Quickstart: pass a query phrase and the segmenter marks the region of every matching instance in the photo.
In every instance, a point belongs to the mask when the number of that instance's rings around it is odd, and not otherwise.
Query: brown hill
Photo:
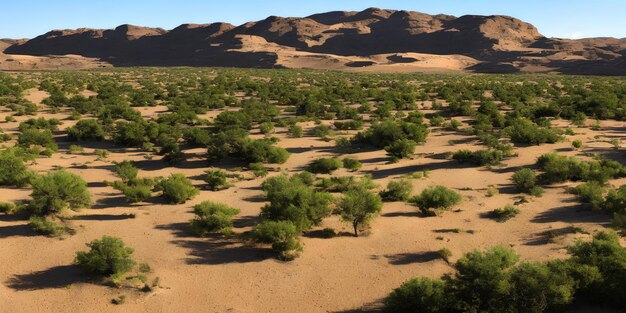
[[[237,27],[225,23],[203,24],[184,24],[170,31],[129,25],[123,25],[111,30],[86,29],[56,30],[24,42],[5,42],[5,53],[31,56],[74,55],[98,59],[116,66],[229,66],[252,67],[299,67],[349,69],[355,68],[400,71],[438,70],[464,70],[480,72],[553,72],[587,74],[625,74],[626,41],[612,38],[599,38],[572,40],[545,37],[532,25],[511,17],[503,16],[466,16],[432,15],[416,12],[372,8],[359,12],[331,12],[312,15],[304,18],[287,18],[272,16],[260,21],[246,23]],[[460,63],[455,61],[453,66],[445,65],[441,56],[449,56],[450,60],[465,60]],[[401,54],[418,54],[419,58],[396,57]]]

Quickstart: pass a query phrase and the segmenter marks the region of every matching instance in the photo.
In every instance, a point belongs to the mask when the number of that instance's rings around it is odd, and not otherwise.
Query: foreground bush
[[[199,190],[192,185],[191,181],[182,174],[171,174],[168,178],[163,180],[158,184],[156,189],[162,192],[162,196],[168,203],[175,204],[180,204],[184,203],[188,200],[192,199],[199,194]]]
[[[512,142],[516,143],[538,145],[546,143],[556,143],[563,138],[553,130],[545,127],[541,127],[529,120],[524,118],[519,118],[512,121],[510,126],[505,129],[505,133],[510,137]]]
[[[253,234],[253,236],[257,242],[268,244],[272,244],[272,250],[279,254],[279,258],[285,260],[291,260],[297,257],[302,248],[299,242],[298,237],[300,233],[295,225],[288,221],[264,221],[255,227]]]
[[[383,200],[388,202],[399,201],[407,201],[413,189],[413,186],[411,181],[407,179],[402,179],[398,180],[394,180],[389,182],[386,190],[382,191],[380,194]]]
[[[438,211],[444,210],[448,209],[457,204],[461,201],[461,195],[458,193],[443,186],[434,186],[423,190],[420,195],[414,197],[409,201],[418,207],[425,215],[436,215]]]
[[[130,257],[134,250],[126,246],[121,239],[104,235],[101,239],[92,241],[86,245],[91,249],[86,252],[81,251],[76,253],[76,263],[85,271],[90,274],[109,275],[113,277],[118,277],[132,270],[135,263]]]
[[[578,242],[569,249],[572,256],[568,259],[543,262],[526,262],[516,265],[519,258],[510,248],[496,247],[484,252],[476,251],[466,254],[454,265],[455,273],[434,280],[423,278],[410,280],[394,291],[384,300],[387,312],[509,312],[520,313],[531,312],[535,313],[560,311],[570,304],[608,305],[617,310],[626,309],[626,304],[623,300],[626,292],[626,248],[622,247],[616,234],[600,232],[589,242]]]
[[[369,224],[369,222],[382,210],[382,201],[380,196],[364,188],[355,188],[346,192],[339,201],[337,206],[343,220],[352,224],[355,237],[358,237],[358,230]]]
[[[48,174],[34,177],[31,182],[33,189],[31,196],[32,200],[30,201],[29,208],[32,213],[39,216],[44,216],[60,212],[62,209],[69,208],[73,210],[89,207],[91,204],[91,198],[87,188],[87,184],[80,176],[61,170],[59,171],[49,172]]]
[[[194,207],[194,213],[196,216],[190,223],[191,231],[200,236],[204,236],[216,232],[224,234],[230,234],[232,231],[232,218],[240,212],[238,209],[232,208],[224,204],[205,201],[195,206]]]

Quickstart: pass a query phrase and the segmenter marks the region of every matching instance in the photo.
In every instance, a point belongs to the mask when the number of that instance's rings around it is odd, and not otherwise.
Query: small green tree
[[[300,233],[295,225],[288,221],[264,221],[257,225],[253,233],[253,236],[257,242],[264,243],[272,245],[272,250],[278,253],[280,258],[284,260],[291,260],[297,257],[302,248],[299,242],[298,237]]]
[[[440,279],[420,278],[416,278],[408,281],[392,292],[384,301],[386,312],[401,313],[413,313],[417,312],[430,313],[439,313],[448,311],[448,300],[449,296],[445,290],[446,284]]]
[[[124,160],[124,161],[118,163],[118,162],[114,163],[114,171],[117,177],[118,177],[123,180],[121,181],[127,182],[136,178],[138,174],[139,170],[134,166],[133,162],[132,162],[128,160]]]
[[[413,155],[415,151],[416,146],[416,142],[412,140],[406,139],[401,139],[393,142],[389,146],[384,147],[385,151],[394,158],[399,159],[407,158]]]
[[[135,263],[131,258],[131,254],[135,251],[131,248],[127,247],[121,239],[109,236],[103,236],[101,239],[92,241],[86,245],[91,249],[88,251],[80,251],[76,253],[76,263],[87,273],[103,275],[110,275],[115,278],[120,276],[132,270]]]
[[[348,170],[353,172],[359,170],[362,166],[361,162],[357,159],[351,158],[345,158],[341,161],[343,162],[343,167]]]
[[[413,189],[413,186],[411,181],[407,179],[401,179],[399,180],[393,180],[388,183],[387,189],[381,192],[380,194],[383,200],[387,202],[400,201],[407,201]]]
[[[32,174],[27,168],[22,157],[18,156],[15,150],[13,148],[0,151],[0,185],[5,186],[9,186],[22,187],[28,184]]]
[[[358,229],[368,224],[382,209],[382,201],[379,195],[372,192],[364,188],[354,188],[345,193],[338,203],[338,208],[341,213],[341,216],[343,220],[352,224],[355,237],[358,237]]]
[[[199,190],[192,185],[191,181],[182,174],[171,174],[168,178],[161,181],[159,183],[157,186],[157,190],[162,192],[162,196],[168,203],[175,204],[181,204],[193,198],[199,194]]]
[[[343,164],[341,160],[337,158],[321,158],[313,161],[309,164],[308,169],[311,173],[328,174],[332,173],[332,172],[341,168]]]
[[[93,119],[79,120],[74,126],[67,129],[69,139],[73,141],[102,141],[105,137],[105,133],[104,128],[98,120]]]
[[[39,216],[44,216],[57,213],[66,207],[75,210],[91,206],[91,198],[87,187],[87,183],[79,176],[62,170],[50,172],[48,174],[34,177],[31,182],[33,189],[29,206],[32,213]]]

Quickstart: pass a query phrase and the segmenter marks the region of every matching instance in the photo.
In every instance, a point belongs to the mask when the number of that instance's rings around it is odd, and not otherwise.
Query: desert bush
[[[0,213],[8,214],[13,212],[16,210],[16,206],[14,203],[10,202],[0,202]]]
[[[573,148],[578,149],[582,148],[582,144],[583,145],[581,140],[574,140],[572,143]]]
[[[435,186],[424,189],[421,194],[410,199],[409,202],[415,205],[426,215],[436,215],[437,211],[448,209],[457,204],[461,201],[461,195],[454,191],[442,186]]]
[[[328,125],[320,125],[316,127],[313,132],[316,137],[319,137],[323,139],[327,139],[329,137],[333,135],[333,131],[331,129]]]
[[[230,186],[227,180],[228,176],[227,173],[221,170],[206,170],[204,179],[207,184],[209,189],[215,191],[226,189],[230,187]]]
[[[156,185],[157,191],[162,191],[162,196],[168,203],[175,204],[181,204],[193,198],[199,194],[199,190],[192,185],[191,181],[182,174],[171,174],[168,178],[161,181]]]
[[[386,312],[401,313],[413,313],[417,312],[430,313],[437,313],[448,312],[449,308],[448,300],[449,296],[446,290],[446,284],[440,279],[432,279],[423,277],[409,280],[396,289],[384,299],[385,309]]]
[[[259,129],[262,134],[269,134],[273,132],[275,128],[274,127],[273,123],[269,122],[264,122],[259,125]]]
[[[428,128],[424,125],[417,124],[406,122],[400,122],[388,120],[371,126],[367,131],[357,134],[354,140],[367,143],[379,148],[384,148],[391,145],[395,142],[405,139],[414,141],[416,144],[424,142],[428,134]]]
[[[364,188],[354,188],[347,191],[339,200],[337,206],[343,220],[352,224],[355,237],[358,237],[358,229],[368,225],[371,220],[382,210],[382,201],[379,195],[372,192]]]
[[[79,120],[75,125],[67,129],[68,135],[70,140],[75,141],[99,141],[104,140],[105,136],[104,128],[98,120],[93,119]]]
[[[506,135],[510,137],[512,142],[516,143],[538,145],[546,143],[556,143],[563,138],[550,128],[541,127],[529,120],[524,118],[519,118],[510,122],[511,125],[504,130]]]
[[[268,179],[261,185],[271,203],[261,208],[261,217],[264,219],[278,221],[290,221],[299,231],[308,230],[314,225],[319,225],[324,217],[330,214],[330,204],[332,200],[332,196],[328,193],[316,191],[315,189],[308,185],[298,176],[289,177],[285,175],[279,175]]]
[[[335,177],[323,178],[319,180],[317,187],[325,191],[334,192],[344,192],[349,190],[353,188],[359,188],[372,189],[378,186],[373,182],[371,175],[366,175],[361,177],[351,176]]]
[[[238,209],[232,208],[224,204],[206,201],[194,206],[194,213],[196,216],[190,223],[191,231],[200,236],[204,236],[211,233],[216,232],[224,234],[230,234],[232,231],[232,218],[240,212]]]
[[[4,150],[0,150],[0,185],[5,186],[9,186],[22,187],[28,184],[32,174],[25,165],[23,157],[19,155],[15,149],[8,149]]]
[[[291,125],[288,131],[290,136],[293,138],[300,138],[303,136],[303,132],[302,127],[295,124],[293,125]]]
[[[499,150],[482,150],[474,151],[464,150],[460,150],[453,154],[452,158],[462,163],[470,163],[474,165],[480,166],[489,165],[496,165],[500,163],[504,157],[504,153]]]
[[[42,117],[38,118],[32,118],[20,123],[18,127],[19,131],[23,132],[30,129],[43,130],[48,130],[52,132],[57,131],[60,124],[61,126],[61,121],[54,118],[50,119],[46,119]]]
[[[139,170],[134,166],[133,162],[128,160],[125,160],[121,162],[115,162],[114,164],[113,171],[115,172],[116,176],[123,180],[121,181],[127,182],[136,178],[138,174]]]
[[[265,167],[263,163],[250,163],[248,166],[249,168],[253,173],[256,177],[264,177],[268,175],[268,171]]]
[[[58,146],[54,140],[53,135],[51,131],[46,129],[42,130],[35,129],[33,128],[29,128],[20,133],[17,140],[18,145],[22,147],[28,148],[32,146],[36,146],[45,148],[48,152],[46,153],[50,154],[58,150]]]
[[[411,181],[407,179],[401,179],[397,180],[393,180],[388,183],[387,189],[381,192],[380,194],[383,200],[387,202],[400,201],[407,201],[413,189],[413,186]]]
[[[545,172],[538,176],[538,180],[545,183],[558,183],[568,181],[596,181],[603,184],[612,178],[622,177],[626,175],[626,169],[619,162],[603,159],[587,161],[582,161],[575,158],[559,155],[555,153],[550,153],[540,156],[537,162],[537,166]]]
[[[119,277],[132,270],[135,264],[135,260],[132,260],[131,255],[134,251],[132,248],[126,246],[122,240],[118,238],[104,235],[101,239],[95,240],[87,244],[89,251],[80,251],[76,253],[75,262],[86,272],[91,274],[106,275],[113,277]]]
[[[517,190],[521,192],[528,193],[535,187],[537,179],[535,173],[532,169],[524,168],[519,170],[514,173],[511,179]]]
[[[321,158],[313,161],[308,165],[308,171],[312,173],[325,174],[329,174],[338,169],[342,167],[343,164],[341,160],[337,158]]]
[[[344,168],[350,171],[355,171],[359,170],[362,166],[361,162],[357,159],[351,158],[345,158],[342,160],[343,166]]]
[[[120,190],[124,195],[128,203],[137,203],[142,202],[152,197],[152,191],[155,184],[154,180],[148,179],[134,179],[131,184],[126,184],[122,182],[114,182],[112,185],[115,189]]]
[[[592,204],[593,208],[599,209],[604,199],[604,186],[597,182],[592,181],[578,185],[572,189],[573,193],[576,194],[581,202],[588,203]]]
[[[50,172],[44,175],[36,176],[31,180],[33,190],[31,195],[32,199],[29,204],[29,210],[35,215],[40,216],[44,216],[60,212],[62,209],[69,208],[75,210],[91,206],[91,198],[87,187],[87,183],[79,176],[62,170]]]
[[[65,232],[67,228],[49,220],[47,217],[43,216],[42,217],[38,216],[32,216],[29,220],[29,225],[34,232],[38,234],[50,237],[55,237],[59,236]]]
[[[298,256],[299,253],[302,249],[298,237],[300,233],[295,225],[288,221],[263,221],[254,228],[253,236],[257,242],[268,244],[272,244],[272,250],[279,254],[279,258],[285,260],[291,260]]]
[[[496,209],[489,213],[491,217],[499,222],[505,222],[511,219],[516,216],[520,213],[519,209],[512,205],[506,205],[505,207]]]
[[[416,145],[415,141],[407,139],[401,139],[391,143],[389,146],[384,147],[385,151],[395,159],[400,159],[407,158],[413,155],[415,151]]]

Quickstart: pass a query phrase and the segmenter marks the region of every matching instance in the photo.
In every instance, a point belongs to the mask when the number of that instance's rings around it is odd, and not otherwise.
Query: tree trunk
[[[353,222],[354,232],[355,237],[358,237],[358,223],[354,223]]]

